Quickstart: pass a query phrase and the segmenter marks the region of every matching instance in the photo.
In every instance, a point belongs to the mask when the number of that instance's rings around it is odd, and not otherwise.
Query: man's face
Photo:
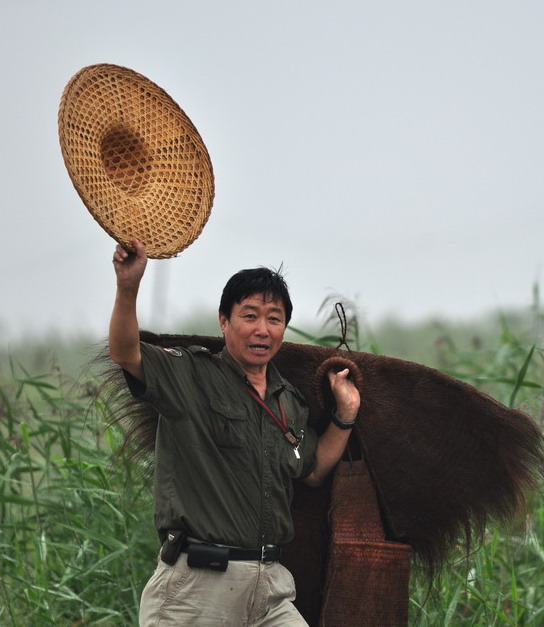
[[[232,357],[240,364],[246,373],[250,373],[262,371],[277,352],[281,346],[286,325],[286,317],[283,301],[267,300],[263,294],[254,294],[234,305],[229,319],[224,314],[219,315],[220,326],[225,338],[227,348]]]

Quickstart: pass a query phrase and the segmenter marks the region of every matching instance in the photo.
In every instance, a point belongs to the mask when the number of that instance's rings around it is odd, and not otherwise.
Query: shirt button
[[[265,491],[264,495],[267,499],[269,496],[269,491]]]

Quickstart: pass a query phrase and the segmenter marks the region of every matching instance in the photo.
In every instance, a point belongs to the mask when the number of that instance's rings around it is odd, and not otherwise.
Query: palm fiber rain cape
[[[409,568],[414,560],[423,566],[431,577],[445,565],[452,551],[462,543],[467,551],[481,540],[488,524],[508,524],[525,508],[528,491],[534,488],[544,473],[543,434],[533,418],[503,405],[469,385],[433,369],[415,363],[379,355],[285,342],[273,361],[282,375],[300,390],[309,404],[311,426],[320,434],[327,426],[332,397],[325,372],[330,368],[350,367],[352,377],[361,390],[361,406],[346,454],[327,484],[316,490],[296,481],[292,510],[297,539],[285,549],[282,562],[293,572],[297,588],[297,606],[311,627],[402,626],[407,624]],[[116,417],[126,425],[126,442],[135,456],[152,457],[158,415],[152,407],[129,396],[121,369],[111,366],[104,378],[117,408]],[[215,354],[223,348],[222,338],[179,335],[157,335],[142,331],[141,340],[164,347],[204,346]]]

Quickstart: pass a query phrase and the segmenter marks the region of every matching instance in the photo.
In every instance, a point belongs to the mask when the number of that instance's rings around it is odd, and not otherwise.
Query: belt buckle
[[[261,562],[264,563],[270,563],[274,560],[268,559],[266,559],[266,555],[267,549],[275,548],[274,547],[274,545],[267,544],[269,545],[262,545],[261,550]]]

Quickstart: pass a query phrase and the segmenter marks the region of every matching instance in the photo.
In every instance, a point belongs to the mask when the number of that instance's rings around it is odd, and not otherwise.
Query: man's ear
[[[220,329],[223,334],[225,329],[225,328],[227,321],[228,323],[228,318],[222,313],[220,311],[219,315],[219,319]]]

